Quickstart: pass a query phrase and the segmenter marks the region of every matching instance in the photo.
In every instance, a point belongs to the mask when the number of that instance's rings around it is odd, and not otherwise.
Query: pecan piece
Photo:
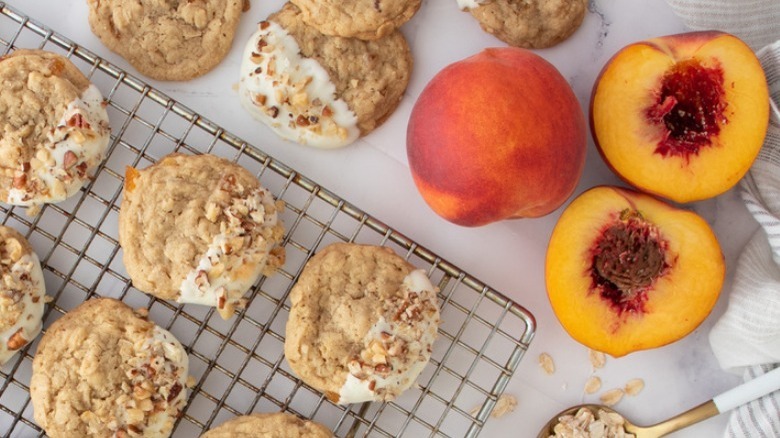
[[[171,388],[169,394],[167,398],[167,402],[169,403],[173,401],[179,394],[182,391],[183,387],[179,382],[176,382]]]
[[[66,125],[69,127],[75,127],[81,129],[90,129],[90,124],[86,120],[80,113],[76,113],[67,120]]]
[[[392,370],[392,366],[385,364],[379,364],[375,366],[374,367],[374,371],[383,377],[388,375]]]
[[[19,189],[23,189],[26,186],[27,182],[27,175],[23,173],[14,176],[12,183],[13,188]]]
[[[74,166],[74,165],[78,160],[76,154],[72,151],[69,150],[65,152],[63,161],[63,165],[65,169],[69,169]]]
[[[8,350],[17,350],[24,346],[27,342],[22,333],[23,329],[20,328],[10,337],[7,343]]]
[[[205,270],[199,270],[194,280],[194,284],[200,289],[204,288],[209,286],[208,276]]]

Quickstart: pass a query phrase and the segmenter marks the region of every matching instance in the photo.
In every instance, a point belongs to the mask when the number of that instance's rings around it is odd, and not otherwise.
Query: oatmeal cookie
[[[280,412],[281,413],[262,414],[258,413],[236,417],[205,433],[201,438],[329,438],[333,436],[327,428],[315,422],[303,420],[291,414]]]
[[[233,315],[235,308],[244,306],[243,296],[262,273],[271,274],[283,263],[284,251],[278,246],[284,231],[278,215],[283,208],[250,172],[239,165],[212,155],[195,155],[171,154],[144,170],[127,169],[119,220],[119,241],[123,251],[124,264],[135,287],[160,298],[217,307],[222,317],[226,319]]]
[[[188,355],[171,333],[159,327],[120,301],[108,298],[96,298],[83,303],[53,323],[42,338],[33,361],[30,391],[35,420],[50,437],[125,437],[129,436],[166,437],[170,435],[174,423],[186,404],[186,381],[188,373]]]
[[[570,36],[581,24],[587,9],[587,0],[457,0],[460,8],[469,11],[478,21],[484,30],[512,46],[536,49],[549,47],[561,42]]]
[[[45,297],[45,284],[39,260],[26,239],[14,229],[0,225],[0,274],[2,278],[0,285],[0,366],[4,364],[20,349],[35,338],[41,332]]]
[[[35,207],[43,203],[59,202],[76,193],[90,177],[90,173],[102,161],[111,134],[102,94],[68,59],[56,54],[40,50],[18,50],[0,59],[0,155],[0,200],[15,205]]]
[[[400,102],[409,80],[412,67],[411,53],[404,37],[398,32],[394,32],[377,41],[368,41],[324,35],[302,21],[300,9],[290,3],[258,25],[258,29],[248,43],[244,52],[239,87],[240,102],[250,114],[270,127],[283,138],[316,147],[330,148],[343,146],[372,131],[387,119]]]
[[[292,370],[307,384],[325,393],[330,400],[340,404],[392,400],[412,385],[429,360],[440,320],[436,291],[423,270],[418,270],[387,248],[353,244],[332,244],[310,259],[290,294],[291,308],[286,330],[285,355]]]
[[[301,10],[301,17],[304,22],[326,35],[361,39],[366,40],[376,40],[391,34],[415,15],[421,4],[421,0],[354,0],[346,2],[342,0],[289,0]]]
[[[219,64],[229,51],[246,0],[87,0],[89,8],[89,23],[94,34],[98,36],[107,47],[124,58],[141,73],[154,79],[163,80],[184,81],[203,75]]]

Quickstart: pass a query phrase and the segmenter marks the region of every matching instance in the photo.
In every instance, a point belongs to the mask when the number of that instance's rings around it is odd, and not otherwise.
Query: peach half
[[[765,137],[769,116],[768,90],[763,70],[752,50],[735,36],[719,32],[693,32],[651,39],[629,45],[615,54],[602,70],[595,83],[590,104],[591,128],[597,146],[606,163],[623,179],[641,190],[679,202],[688,202],[711,198],[732,188],[747,171],[757,156]]]
[[[454,223],[465,226],[478,226],[510,218],[540,217],[558,208],[572,194],[582,173],[586,150],[586,128],[584,115],[577,99],[568,83],[552,64],[530,51],[511,47],[486,49],[475,55],[447,66],[429,82],[414,105],[407,128],[407,154],[413,179],[424,200],[437,214]]]
[[[716,302],[724,280],[725,265],[718,241],[706,222],[695,213],[676,208],[646,194],[616,187],[600,186],[584,192],[567,207],[554,228],[547,251],[545,274],[548,296],[554,312],[566,331],[576,340],[592,349],[618,357],[639,350],[659,347],[680,339],[695,329],[708,316]]]

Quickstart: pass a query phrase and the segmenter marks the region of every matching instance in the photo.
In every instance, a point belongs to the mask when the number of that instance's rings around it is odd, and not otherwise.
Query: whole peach
[[[509,218],[540,217],[558,208],[573,193],[583,169],[586,147],[586,129],[582,110],[569,85],[554,66],[539,56],[525,49],[508,47],[487,49],[475,55],[447,66],[429,82],[414,105],[407,128],[407,152],[412,175],[418,189],[426,202],[437,214],[454,223],[465,226],[478,226]]]

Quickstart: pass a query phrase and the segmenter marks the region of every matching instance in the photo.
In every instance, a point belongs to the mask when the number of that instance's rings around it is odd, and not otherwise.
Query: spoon
[[[651,426],[644,427],[635,425],[611,408],[596,404],[582,404],[567,409],[554,416],[539,432],[538,438],[547,438],[554,434],[553,429],[563,415],[574,415],[581,407],[589,408],[595,417],[600,409],[612,413],[616,413],[624,418],[624,428],[627,433],[633,434],[638,438],[654,438],[663,436],[737,407],[770,393],[780,388],[780,367],[740,385],[714,397],[710,400],[671,418]]]

